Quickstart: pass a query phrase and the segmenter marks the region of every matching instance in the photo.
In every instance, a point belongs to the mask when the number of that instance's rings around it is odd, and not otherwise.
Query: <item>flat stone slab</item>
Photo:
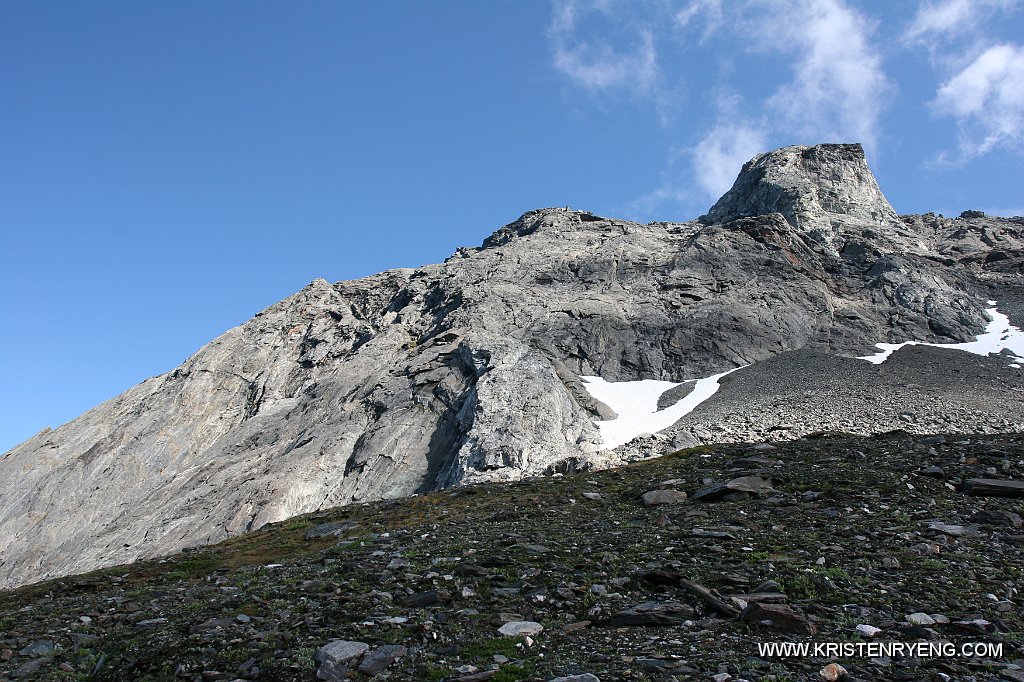
[[[966,493],[971,496],[994,497],[1024,497],[1024,481],[1005,479],[985,479],[977,478],[966,481],[964,488]]]
[[[708,501],[717,501],[732,493],[745,493],[758,495],[767,494],[774,491],[771,481],[758,476],[744,476],[722,483],[715,484],[704,488],[693,494],[693,500]]]
[[[503,636],[512,636],[535,635],[540,633],[544,630],[543,626],[539,623],[531,621],[512,621],[503,625],[498,629],[498,633]]]
[[[646,506],[672,505],[685,503],[688,498],[687,493],[672,489],[649,490],[640,497]]]
[[[317,679],[330,681],[343,680],[347,675],[349,662],[361,656],[369,650],[369,645],[363,642],[344,640],[335,640],[320,648],[314,656],[314,660],[317,664]]]

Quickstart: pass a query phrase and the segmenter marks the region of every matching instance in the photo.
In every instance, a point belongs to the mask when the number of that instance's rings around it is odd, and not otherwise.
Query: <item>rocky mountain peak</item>
[[[881,191],[867,163],[861,144],[823,144],[814,146],[790,146],[758,155],[745,164],[731,189],[700,220],[705,223],[726,223],[739,218],[779,212],[795,228],[825,242],[831,242],[839,232],[841,224],[848,228],[853,224],[877,227],[897,224],[898,216]]]

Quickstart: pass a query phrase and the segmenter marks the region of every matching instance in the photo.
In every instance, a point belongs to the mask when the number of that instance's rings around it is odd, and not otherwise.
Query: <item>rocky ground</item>
[[[641,439],[624,449],[641,453],[664,450],[668,442],[677,448],[713,442],[751,442],[761,439],[790,439],[825,430],[864,435],[898,429],[924,435],[940,431],[974,434],[1024,432],[1024,369],[1013,367],[1007,356],[978,356],[962,351],[911,345],[895,352],[886,362],[876,365],[863,360],[804,350],[784,353],[723,377],[719,392],[671,428],[651,438]]]
[[[967,481],[979,478],[1021,481],[1024,477],[1024,435],[914,436],[899,432],[871,438],[830,434],[790,442],[704,446],[606,471],[462,488],[405,499],[347,507],[300,517],[223,543],[166,558],[48,582],[4,593],[0,610],[0,676],[25,679],[214,680],[410,679],[415,680],[604,680],[806,680],[811,679],[1024,680],[1024,527],[1024,498],[976,496]],[[863,642],[984,642],[1004,645],[1001,657],[759,657],[758,642]]]

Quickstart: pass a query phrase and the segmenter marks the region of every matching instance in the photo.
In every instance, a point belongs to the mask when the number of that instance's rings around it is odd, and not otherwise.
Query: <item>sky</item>
[[[742,163],[758,152],[792,144],[862,142],[884,193],[899,212],[1024,214],[1024,3],[1020,0],[933,0],[900,2],[837,0],[552,0],[325,1],[183,0],[178,2],[6,0],[0,9],[0,453],[47,427],[56,427],[150,376],[172,370],[205,343],[319,277],[334,281],[443,260],[459,246],[475,246],[496,229],[534,208],[565,205],[638,221],[694,219],[730,186]]]

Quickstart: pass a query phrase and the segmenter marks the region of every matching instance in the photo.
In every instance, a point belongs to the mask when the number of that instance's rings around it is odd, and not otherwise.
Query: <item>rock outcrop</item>
[[[478,480],[509,480],[548,472],[616,464],[624,455],[603,449],[594,420],[615,415],[587,394],[578,377],[592,375],[614,381],[647,378],[680,381],[759,362],[796,350],[853,357],[868,354],[877,341],[967,341],[986,325],[986,300],[997,298],[1004,313],[1020,316],[1024,222],[980,215],[952,220],[930,215],[899,218],[885,201],[856,144],[788,148],[757,157],[745,166],[733,189],[699,222],[641,224],[558,208],[531,211],[488,237],[480,248],[462,248],[444,263],[332,284],[321,279],[211,342],[174,371],[154,377],[53,431],[44,431],[0,458],[0,588],[161,554],[208,543],[304,512],[366,500],[401,496]]]

